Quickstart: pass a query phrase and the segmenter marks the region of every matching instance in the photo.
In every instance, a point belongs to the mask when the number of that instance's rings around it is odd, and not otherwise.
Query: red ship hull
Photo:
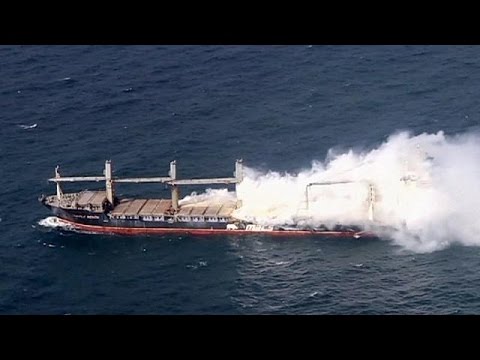
[[[111,234],[126,235],[173,234],[196,235],[245,235],[260,234],[278,236],[312,236],[335,237],[352,237],[356,238],[363,237],[375,237],[375,233],[364,231],[332,231],[298,230],[262,230],[258,231],[252,230],[205,229],[197,228],[152,228],[116,227],[108,227],[93,225],[83,224],[61,219],[66,224],[73,229],[86,232]]]

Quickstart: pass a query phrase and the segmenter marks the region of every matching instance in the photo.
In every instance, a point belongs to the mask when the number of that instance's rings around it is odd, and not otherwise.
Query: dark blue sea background
[[[177,159],[179,177],[231,176],[237,158],[243,158],[247,166],[262,170],[297,172],[310,166],[312,160],[324,160],[329,148],[375,147],[396,131],[462,133],[478,125],[480,110],[480,46],[320,46],[307,44],[292,46],[0,46],[0,314],[470,314],[480,314],[480,248],[455,245],[429,253],[412,253],[386,239],[275,238],[267,236],[226,237],[146,236],[129,237],[70,233],[38,226],[38,221],[50,215],[37,199],[40,194],[54,194],[55,186],[47,182],[57,164],[64,175],[101,175],[105,159],[112,159],[116,176],[166,176],[170,160]],[[170,196],[164,185],[120,186],[118,192],[134,196]],[[80,190],[94,184],[70,184],[67,189]],[[184,195],[199,189],[184,189]]]

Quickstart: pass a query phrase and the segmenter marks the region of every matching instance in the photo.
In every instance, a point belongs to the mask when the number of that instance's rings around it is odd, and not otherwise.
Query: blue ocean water
[[[42,228],[36,223],[50,214],[36,200],[40,194],[54,193],[54,187],[46,182],[58,163],[63,174],[101,174],[104,159],[113,159],[115,171],[125,176],[165,176],[170,160],[177,159],[180,177],[208,176],[230,176],[236,158],[257,169],[295,172],[308,167],[314,159],[323,160],[329,148],[374,147],[396,131],[461,133],[478,126],[480,105],[476,98],[480,90],[480,46],[249,46],[0,46],[0,170],[0,314],[433,314],[480,313],[480,248],[455,245],[430,253],[420,254],[405,250],[385,239],[272,238],[267,236],[226,237],[218,236],[209,238],[169,236],[131,237],[76,234]],[[169,196],[164,186],[125,186],[120,190],[131,195]]]

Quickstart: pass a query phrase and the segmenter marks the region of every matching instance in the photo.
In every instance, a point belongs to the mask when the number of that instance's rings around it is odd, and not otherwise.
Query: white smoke
[[[477,133],[447,136],[441,131],[435,134],[410,135],[407,131],[392,135],[382,144],[373,150],[362,152],[352,150],[337,155],[332,149],[324,162],[314,161],[311,167],[295,174],[272,172],[263,173],[245,166],[244,180],[238,187],[238,196],[243,206],[234,212],[235,217],[264,224],[309,224],[315,226],[322,224],[356,224],[375,227],[383,226],[382,234],[408,249],[419,252],[427,252],[437,250],[456,242],[467,245],[480,245],[480,137]],[[369,184],[373,184],[376,198],[373,211],[373,222],[368,219],[369,207]],[[307,207],[306,186],[311,183],[326,181],[354,181],[353,183],[332,185],[310,186]],[[230,197],[231,193],[214,191],[203,195],[202,200],[219,196]]]
[[[233,192],[229,192],[228,189],[207,189],[205,193],[198,194],[194,192],[186,196],[178,202],[180,206],[186,206],[194,204],[198,206],[204,204],[205,206],[215,204],[215,203],[222,204],[230,202],[236,203],[236,196]]]

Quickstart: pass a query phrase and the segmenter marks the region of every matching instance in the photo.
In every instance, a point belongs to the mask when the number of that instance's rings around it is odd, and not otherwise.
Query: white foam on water
[[[37,127],[38,125],[39,124],[35,123],[31,125],[25,125],[23,124],[17,125],[21,128],[26,130],[31,129],[33,129]]]
[[[50,217],[45,218],[38,221],[38,225],[48,228],[59,228],[67,230],[71,230],[72,226],[68,223],[59,218],[54,216],[50,216]]]

